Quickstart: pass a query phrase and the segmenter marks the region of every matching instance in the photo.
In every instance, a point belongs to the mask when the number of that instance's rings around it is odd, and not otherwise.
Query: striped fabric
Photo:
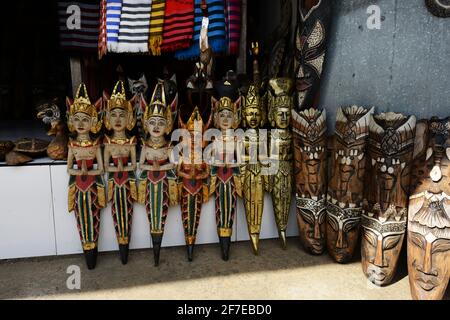
[[[149,28],[150,22],[151,6],[152,0],[122,0],[122,9],[120,18],[119,39],[117,50],[117,52],[139,53],[139,52],[143,53],[148,52]]]
[[[163,28],[164,20],[165,0],[153,0],[151,8],[150,28],[149,41],[149,46],[150,50],[153,55],[157,56],[161,55],[161,51],[160,47],[162,42]]]
[[[107,38],[106,23],[106,0],[101,0],[100,5],[100,23],[99,30],[98,51],[98,55],[99,61],[107,52],[107,41],[106,36]]]
[[[163,31],[163,42],[161,46],[161,52],[169,52],[181,49],[188,48],[190,45],[193,34],[194,20],[194,0],[168,0],[166,3]]]
[[[120,22],[121,9],[122,5],[122,0],[107,0],[106,13],[106,18],[107,40],[107,50],[110,52],[117,52],[118,39]]]
[[[226,26],[228,46],[228,53],[231,55],[238,55],[239,53],[240,34],[241,22],[241,0],[226,0]]]
[[[224,0],[206,0],[208,11],[209,24],[208,27],[208,40],[210,48],[216,53],[224,53],[227,49],[227,45],[225,27],[225,13]],[[201,29],[202,25],[203,15],[201,8],[201,4],[202,0],[195,0],[195,19],[194,34],[190,48],[178,51],[174,54],[176,58],[182,60],[195,58],[200,55],[200,46],[199,42]]]
[[[86,1],[80,0],[78,1],[58,1],[58,12],[60,36],[60,45],[64,50],[77,51],[83,51],[96,52],[98,47],[99,27],[99,0]]]

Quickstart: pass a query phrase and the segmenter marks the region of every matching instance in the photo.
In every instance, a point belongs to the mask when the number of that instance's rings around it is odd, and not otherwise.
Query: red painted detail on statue
[[[219,167],[217,172],[217,176],[223,183],[227,183],[233,176],[233,170],[232,168],[224,167]]]
[[[184,178],[183,181],[183,185],[186,190],[192,195],[196,195],[202,191],[203,182],[202,180],[188,179]]]
[[[160,182],[166,178],[167,176],[166,171],[149,171],[147,172],[148,180],[150,181],[154,184],[156,184]]]
[[[90,187],[94,184],[96,180],[96,176],[84,175],[82,176],[76,176],[75,182],[77,187],[82,191],[84,192],[88,191]]]

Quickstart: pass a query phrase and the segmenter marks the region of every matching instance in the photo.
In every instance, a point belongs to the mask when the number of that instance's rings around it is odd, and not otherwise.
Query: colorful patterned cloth
[[[58,11],[60,35],[60,44],[63,49],[73,51],[84,51],[95,52],[98,46],[99,30],[99,16],[100,0],[80,0],[78,1],[58,1]]]
[[[241,28],[241,0],[226,0],[226,20],[228,47],[228,53],[231,55],[238,55],[239,53],[240,34]]]
[[[120,23],[118,41],[117,52],[139,53],[139,52],[143,53],[148,52],[149,29],[150,25],[151,6],[152,0],[123,0],[120,18]]]
[[[170,52],[181,49],[188,48],[190,44],[193,35],[194,21],[194,0],[171,0],[166,2],[163,31],[163,41],[161,47],[161,52]]]
[[[225,28],[225,9],[223,0],[206,0],[209,20],[208,29],[208,43],[214,53],[224,53],[227,49],[227,45]],[[200,55],[200,44],[199,44],[201,28],[202,28],[203,14],[201,8],[201,4],[202,0],[195,0],[195,19],[194,34],[191,45],[188,49],[179,51],[175,53],[175,57],[182,60],[195,58]]]
[[[107,0],[106,7],[106,19],[107,41],[107,51],[112,52],[117,52],[118,38],[119,33],[120,19],[122,4],[122,0]]]
[[[163,38],[164,13],[165,11],[165,0],[153,0],[151,8],[150,29],[149,42],[149,46],[150,50],[153,55],[157,56],[161,55],[161,46]]]
[[[107,0],[101,0],[100,5],[100,24],[99,29],[98,50],[98,55],[99,61],[107,52],[107,38],[106,17],[106,10]]]

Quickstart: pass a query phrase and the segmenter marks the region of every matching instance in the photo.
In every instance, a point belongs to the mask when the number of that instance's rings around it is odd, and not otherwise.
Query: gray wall
[[[334,13],[328,54],[321,91],[320,105],[327,109],[330,128],[334,127],[335,111],[337,107],[354,104],[365,106],[375,106],[378,111],[394,111],[414,114],[419,118],[438,116],[443,117],[450,116],[450,18],[436,18],[426,8],[424,0],[333,0]],[[381,7],[382,22],[380,30],[369,30],[366,23],[368,16],[366,9],[374,3]]]

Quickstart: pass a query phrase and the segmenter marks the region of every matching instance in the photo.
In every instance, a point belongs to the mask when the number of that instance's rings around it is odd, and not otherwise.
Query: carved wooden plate
[[[31,157],[36,157],[41,156],[46,154],[46,150],[50,142],[49,141],[33,138],[25,138],[19,140],[15,142],[15,146],[14,151],[22,153]]]

